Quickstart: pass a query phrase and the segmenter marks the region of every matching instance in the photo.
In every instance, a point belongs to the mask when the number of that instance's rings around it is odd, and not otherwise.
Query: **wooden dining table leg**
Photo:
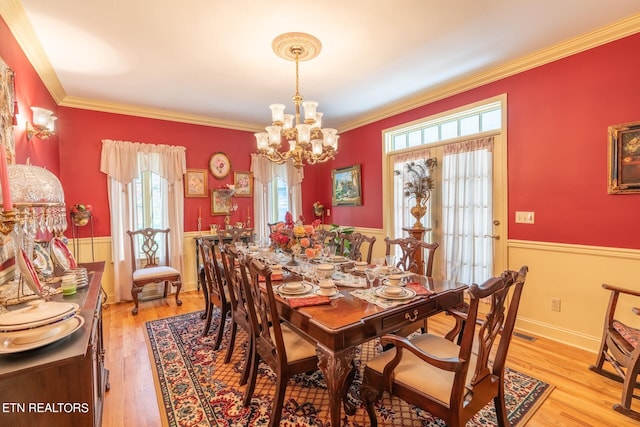
[[[352,364],[355,352],[355,348],[348,348],[337,353],[318,343],[317,348],[319,361],[318,366],[323,373],[327,385],[329,397],[331,414],[331,426],[341,426],[341,407],[344,402],[345,406],[345,412],[351,415],[355,412],[355,408],[350,408],[345,400],[343,403],[343,389],[345,385],[345,380],[352,369]]]

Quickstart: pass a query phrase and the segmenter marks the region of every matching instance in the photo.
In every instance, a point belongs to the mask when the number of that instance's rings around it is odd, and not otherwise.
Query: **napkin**
[[[417,282],[411,282],[406,285],[406,289],[407,288],[411,289],[416,292],[416,295],[430,295],[434,294],[434,292],[424,287],[424,286]]]
[[[321,305],[325,305],[330,303],[330,298],[327,296],[310,296],[308,297],[304,297],[290,298],[288,299],[289,305],[293,308]]]
[[[274,281],[282,281],[283,279],[283,273],[272,273],[271,276],[271,280]],[[265,277],[261,275],[259,277],[259,281],[262,282],[266,281]]]

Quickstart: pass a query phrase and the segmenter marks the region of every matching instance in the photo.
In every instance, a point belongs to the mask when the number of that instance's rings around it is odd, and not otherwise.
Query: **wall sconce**
[[[57,118],[52,111],[43,108],[35,107],[31,107],[33,114],[33,126],[28,120],[26,123],[26,129],[27,139],[30,141],[34,136],[39,139],[43,140],[49,138],[49,136],[54,134],[54,122]]]

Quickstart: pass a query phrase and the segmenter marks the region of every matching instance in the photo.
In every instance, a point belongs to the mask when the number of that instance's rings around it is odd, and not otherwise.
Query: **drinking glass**
[[[372,288],[374,287],[374,283],[376,279],[377,275],[375,270],[371,269],[366,269],[365,272],[366,276],[369,286],[367,287]]]
[[[387,267],[388,265],[389,269],[392,269],[394,266],[395,268],[395,256],[393,255],[386,255],[385,258]]]
[[[379,269],[384,265],[385,259],[381,257],[374,257],[372,261],[376,266],[377,269]]]

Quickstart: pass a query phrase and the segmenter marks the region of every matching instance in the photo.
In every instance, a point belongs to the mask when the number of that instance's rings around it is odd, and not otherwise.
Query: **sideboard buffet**
[[[105,262],[94,262],[81,265],[87,268],[90,279],[88,286],[78,290],[76,294],[69,296],[55,295],[52,300],[78,303],[80,310],[80,314],[84,319],[84,325],[72,334],[58,341],[40,348],[18,353],[0,355],[0,426],[49,427],[75,427],[100,426],[102,421],[102,411],[104,395],[109,388],[109,373],[104,364],[104,353],[102,327],[102,293],[101,280]]]

